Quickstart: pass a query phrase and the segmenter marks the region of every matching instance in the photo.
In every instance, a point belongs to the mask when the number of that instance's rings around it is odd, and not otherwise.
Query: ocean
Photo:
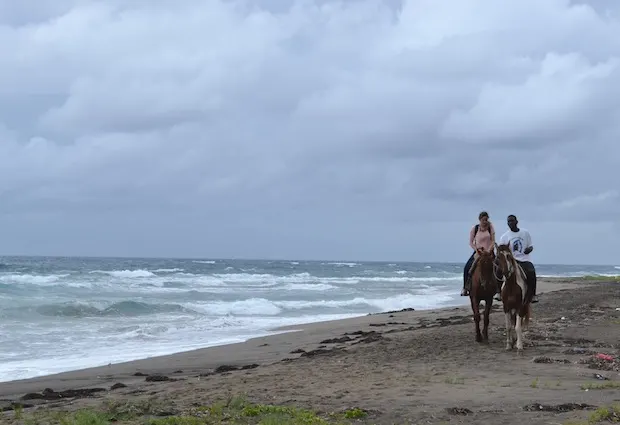
[[[469,301],[460,294],[463,264],[366,262],[145,259],[38,257],[0,257],[0,381],[20,379],[236,342],[269,334],[271,329],[280,326],[359,316],[377,312],[407,308],[424,309],[462,305]],[[620,270],[617,266],[567,266],[537,265],[538,276],[618,275]]]

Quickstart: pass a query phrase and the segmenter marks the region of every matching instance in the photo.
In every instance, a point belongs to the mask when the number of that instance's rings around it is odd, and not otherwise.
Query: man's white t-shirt
[[[518,232],[514,232],[509,230],[502,235],[500,239],[500,244],[502,245],[509,244],[514,257],[518,261],[524,262],[525,261],[530,261],[530,257],[529,254],[524,254],[523,251],[528,247],[532,246],[532,243],[530,234],[526,229],[520,228]]]

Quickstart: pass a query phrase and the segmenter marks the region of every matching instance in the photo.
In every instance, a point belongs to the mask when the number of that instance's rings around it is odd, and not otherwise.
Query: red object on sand
[[[597,354],[594,356],[596,357],[603,360],[609,361],[613,361],[614,359],[614,357],[613,356],[601,353]]]

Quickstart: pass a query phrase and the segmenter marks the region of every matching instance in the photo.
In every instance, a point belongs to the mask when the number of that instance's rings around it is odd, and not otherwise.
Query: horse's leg
[[[513,349],[514,347],[517,339],[516,328],[518,313],[516,309],[512,309],[511,320],[511,334],[512,336],[511,343]]]
[[[520,314],[516,314],[516,325],[515,329],[517,338],[517,342],[516,342],[518,353],[521,354],[523,353],[523,331],[522,326],[523,318]]]
[[[488,330],[490,319],[490,314],[492,306],[493,298],[491,297],[492,298],[487,298],[485,301],[484,319],[483,334],[483,340],[487,342],[488,342]]]
[[[479,301],[475,295],[475,291],[473,291],[473,284],[472,286],[472,290],[470,293],[470,297],[471,305],[474,316],[476,339],[477,342],[481,342],[482,338],[480,330],[480,318],[479,305]]]
[[[512,323],[511,314],[508,310],[508,312],[505,312],[505,316],[506,338],[506,350],[509,351],[512,349]]]

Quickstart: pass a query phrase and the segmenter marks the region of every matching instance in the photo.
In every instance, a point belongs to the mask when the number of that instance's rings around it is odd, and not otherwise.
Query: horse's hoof
[[[521,348],[522,349],[517,349],[517,353],[519,356],[523,356],[524,352],[525,351]]]
[[[505,347],[506,352],[507,351],[511,351],[512,350],[512,346],[508,345]]]

